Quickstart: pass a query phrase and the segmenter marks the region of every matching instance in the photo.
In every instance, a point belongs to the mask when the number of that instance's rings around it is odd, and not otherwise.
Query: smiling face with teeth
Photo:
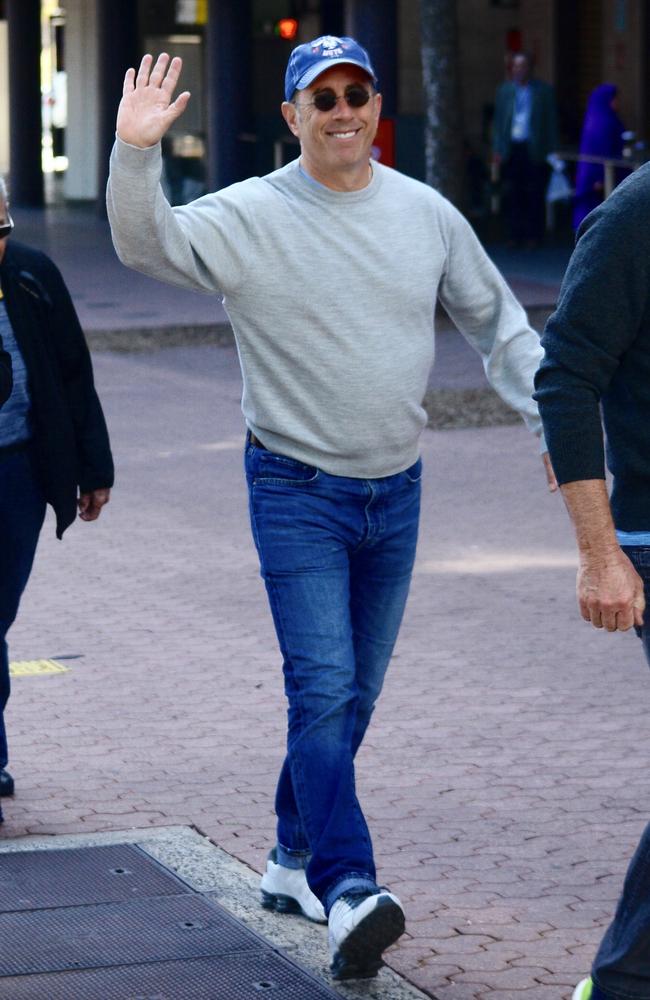
[[[361,189],[367,185],[370,177],[369,166],[370,151],[377,129],[381,108],[381,95],[374,92],[371,80],[363,69],[350,64],[339,64],[321,73],[310,86],[296,93],[294,102],[283,102],[282,113],[292,133],[299,138],[303,168],[316,180],[333,190],[348,191]],[[360,83],[371,92],[370,100],[360,108],[351,108],[343,97],[348,86]],[[339,99],[331,111],[320,112],[312,102],[316,92],[330,89]]]

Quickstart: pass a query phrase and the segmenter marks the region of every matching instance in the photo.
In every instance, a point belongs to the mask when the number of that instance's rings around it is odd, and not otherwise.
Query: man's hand
[[[174,121],[183,113],[191,95],[186,90],[172,102],[173,94],[179,79],[182,63],[181,57],[174,57],[169,64],[169,54],[161,53],[152,69],[153,59],[151,55],[144,55],[137,74],[132,67],[126,72],[122,99],[119,106],[117,118],[117,135],[125,142],[141,148],[149,147],[158,143]]]
[[[542,459],[546,475],[548,487],[550,492],[556,492],[558,489],[558,483],[553,469],[548,451],[542,453]]]
[[[104,505],[109,502],[110,496],[110,488],[101,488],[88,493],[81,493],[78,500],[79,517],[85,521],[92,521],[98,518]]]
[[[604,559],[582,559],[577,575],[577,595],[580,612],[584,620],[591,623],[597,628],[603,628],[611,632],[618,630],[625,631],[635,625],[642,626],[645,605],[643,581],[628,558],[620,548],[613,548]]]
[[[619,545],[611,513],[605,480],[600,479],[580,480],[563,484],[561,490],[575,528],[580,558],[577,582],[577,595],[580,612],[584,620],[612,632],[617,630],[626,631],[634,625],[642,626],[645,605],[643,581]]]

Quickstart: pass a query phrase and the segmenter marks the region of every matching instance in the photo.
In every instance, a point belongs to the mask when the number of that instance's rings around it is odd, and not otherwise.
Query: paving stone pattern
[[[424,505],[419,557],[405,622],[379,708],[358,759],[358,789],[372,829],[381,879],[405,901],[408,934],[389,954],[390,965],[437,1000],[567,1000],[576,981],[588,971],[593,952],[613,909],[628,859],[647,818],[648,676],[636,638],[592,632],[574,612],[574,547],[561,499],[548,495],[535,443],[522,426],[424,432]],[[273,838],[273,790],[283,751],[285,716],[278,655],[248,526],[242,467],[243,431],[237,363],[233,348],[195,347],[133,355],[105,353],[95,356],[97,381],[112,431],[118,474],[114,497],[98,524],[76,524],[59,544],[48,515],[33,575],[11,638],[11,659],[51,658],[72,667],[66,674],[16,678],[7,718],[17,796],[4,802],[4,837],[192,824],[233,855],[260,871]]]

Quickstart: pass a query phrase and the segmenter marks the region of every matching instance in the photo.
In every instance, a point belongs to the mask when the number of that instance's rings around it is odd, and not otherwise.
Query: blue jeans
[[[594,962],[592,973],[595,985],[592,1000],[650,1000],[650,823],[643,834],[628,869],[614,919],[602,941]],[[624,547],[625,552],[644,581],[646,604],[643,627],[636,630],[642,640],[646,657],[650,664],[650,547]]]
[[[386,478],[367,480],[335,476],[254,445],[248,439],[245,456],[252,528],[283,660],[285,690],[288,701],[288,746],[276,793],[278,861],[293,867],[306,867],[308,883],[328,912],[337,897],[350,889],[376,889],[376,873],[370,836],[355,790],[354,757],[362,741],[383,682],[404,611],[415,554],[419,516],[421,462],[406,471]]]
[[[29,578],[39,535],[45,515],[45,501],[35,473],[29,449],[0,455],[0,698],[0,768],[4,768],[8,760],[7,740],[4,719],[4,710],[10,694],[10,683],[6,635],[16,616],[21,596]]]

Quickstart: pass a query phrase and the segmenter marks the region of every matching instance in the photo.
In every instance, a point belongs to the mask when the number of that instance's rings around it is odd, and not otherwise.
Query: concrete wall
[[[644,33],[643,14],[639,0],[606,0],[603,15],[603,37],[604,41],[603,64],[603,81],[615,83],[619,88],[620,115],[628,128],[645,135],[646,142],[649,138],[646,123],[643,119],[645,98],[645,86],[644,75],[647,65],[647,58],[644,48]]]
[[[551,2],[539,2],[539,0],[521,0],[520,12],[523,48],[532,53],[535,59],[536,69],[536,75],[550,83],[555,84],[555,4]]]
[[[464,131],[471,149],[477,153],[485,153],[489,130],[485,120],[493,103],[496,89],[504,78],[506,44],[507,32],[521,28],[521,10],[491,7],[482,0],[459,0],[458,4]]]
[[[66,66],[68,77],[68,124],[66,132],[66,152],[69,163],[64,182],[65,199],[78,200],[93,200],[98,197],[97,182],[98,165],[97,154],[98,145],[97,126],[98,92],[96,0],[66,0]]]
[[[419,115],[423,113],[423,100],[422,77],[420,19],[419,0],[398,0],[398,59],[399,63],[398,82],[398,112],[403,115]]]
[[[8,68],[7,27],[7,21],[0,21],[0,173],[7,175],[9,168],[9,91]]]

